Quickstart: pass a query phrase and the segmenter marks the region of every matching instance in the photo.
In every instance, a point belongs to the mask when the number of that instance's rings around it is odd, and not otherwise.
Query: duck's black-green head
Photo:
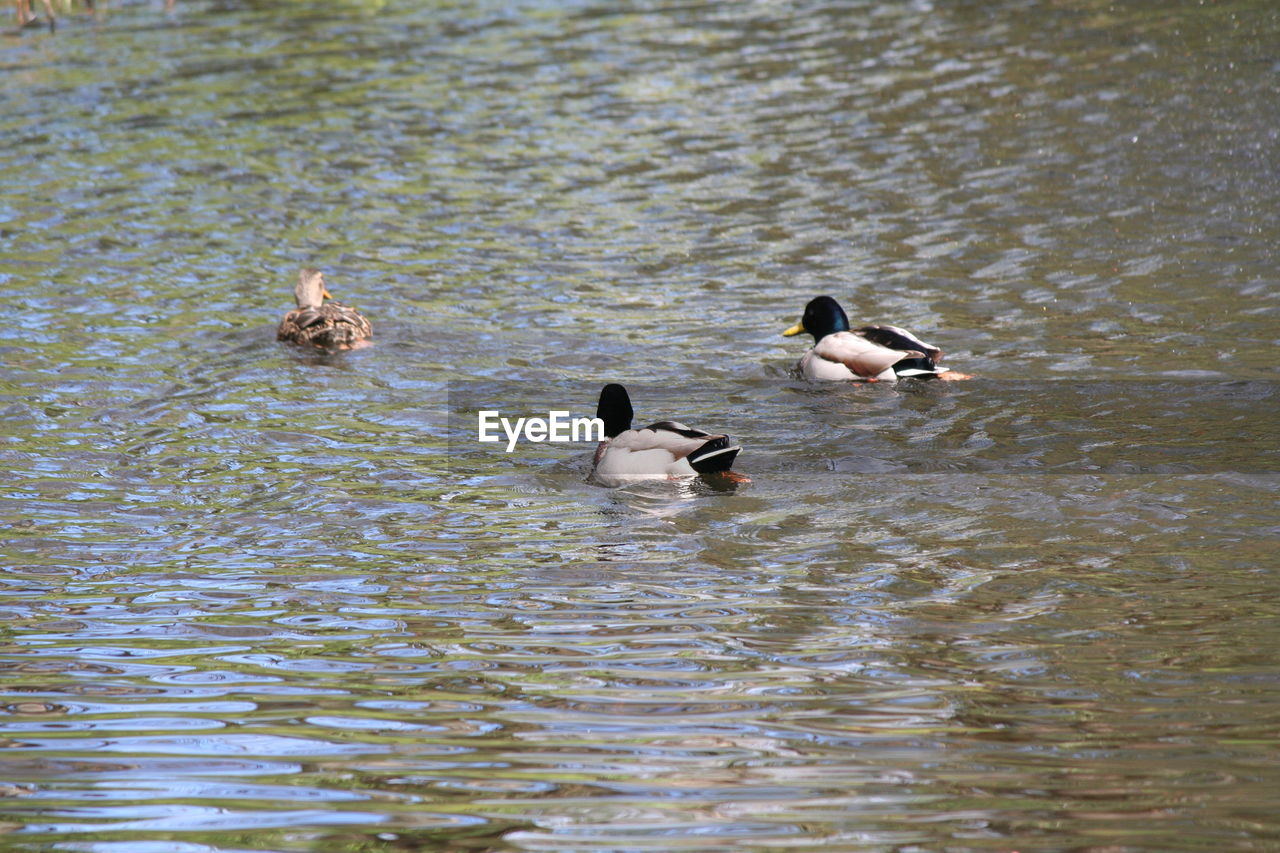
[[[847,316],[839,304],[833,298],[824,295],[812,299],[806,306],[801,322],[783,331],[783,336],[792,336],[807,332],[814,337],[815,343],[831,333],[851,330]]]
[[[620,384],[610,383],[602,389],[598,403],[596,417],[603,421],[605,436],[610,439],[630,429],[634,414],[627,391]]]

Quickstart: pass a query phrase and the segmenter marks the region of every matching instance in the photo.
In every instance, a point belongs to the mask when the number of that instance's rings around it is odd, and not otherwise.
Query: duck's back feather
[[[914,351],[935,362],[942,360],[943,352],[937,347],[922,341],[912,333],[898,326],[883,325],[868,325],[855,330],[854,333],[872,342],[893,350],[908,352]]]
[[[639,429],[627,430],[597,446],[594,462],[596,476],[606,481],[633,478],[658,477],[689,477],[699,474],[728,470],[741,447],[731,444],[728,436],[711,434],[670,421],[664,421]]]
[[[283,318],[278,329],[277,339],[328,349],[346,349],[372,336],[371,323],[355,309],[336,302],[328,302],[318,307],[302,308],[291,311]]]
[[[820,339],[802,361],[801,366],[806,378],[822,380],[827,379],[844,379],[858,377],[869,379],[893,378],[892,365],[907,357],[909,353],[892,350],[851,332],[835,332]],[[844,366],[850,375],[840,375],[841,371],[835,366]]]

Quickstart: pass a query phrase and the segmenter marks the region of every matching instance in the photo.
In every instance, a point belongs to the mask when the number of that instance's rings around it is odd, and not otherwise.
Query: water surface
[[[6,849],[91,851],[622,850],[1266,850],[1280,843],[1277,659],[1277,254],[1280,237],[1280,15],[1266,2],[600,3],[181,2],[174,13],[136,2],[0,39],[0,302],[9,318],[0,351],[1,802]],[[645,484],[610,490],[588,483],[590,447],[538,444],[511,455],[468,436],[475,405],[589,415],[604,381],[628,383],[642,422],[668,417],[734,434],[746,483]],[[940,346],[971,383],[812,387],[791,372],[805,342],[779,336],[817,293],[835,295],[857,320],[898,322]],[[273,331],[302,265],[322,267],[335,295],[372,316],[376,346],[330,357],[278,345]]]

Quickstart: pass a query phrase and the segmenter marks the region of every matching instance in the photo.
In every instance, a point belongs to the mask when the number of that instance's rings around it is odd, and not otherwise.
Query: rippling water
[[[0,669],[0,848],[104,853],[408,850],[1264,850],[1280,844],[1276,599],[1280,426],[1275,418],[1280,171],[1280,15],[1271,2],[1111,3],[1077,0],[697,4],[273,2],[120,3],[94,17],[72,10],[56,30],[0,35],[0,303],[9,319],[0,349]],[[627,383],[642,423],[669,417],[734,435],[747,483],[652,483],[611,490],[588,483],[589,445],[524,444],[516,454],[473,440],[475,410],[589,415],[603,381]],[[973,382],[813,387],[791,372],[805,344],[779,336],[816,293],[834,294],[857,319],[899,322],[938,344]],[[333,357],[296,351],[273,340],[301,265],[322,266],[335,295],[372,316],[376,345]]]

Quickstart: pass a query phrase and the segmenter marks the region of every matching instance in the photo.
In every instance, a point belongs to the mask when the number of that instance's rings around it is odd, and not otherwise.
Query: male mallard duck
[[[597,417],[603,422],[605,438],[595,450],[593,474],[605,483],[648,478],[682,478],[728,471],[741,447],[730,443],[728,435],[707,433],[673,421],[661,421],[640,429],[630,428],[634,413],[627,392],[623,386],[611,383],[602,388],[597,407]]]
[[[839,304],[830,296],[819,296],[807,303],[801,322],[783,332],[784,337],[808,332],[815,338],[815,345],[803,355],[798,366],[806,379],[818,381],[835,381],[857,379],[871,381],[913,377],[936,377],[944,379],[966,379],[971,377],[936,366],[943,354],[939,348],[922,341],[910,332],[892,325],[868,325],[852,331],[847,316]]]
[[[336,302],[324,302],[325,298],[333,299],[325,284],[322,272],[311,267],[300,270],[299,279],[294,292],[298,307],[283,318],[278,329],[277,339],[327,349],[349,349],[372,336],[371,323],[355,309]]]

